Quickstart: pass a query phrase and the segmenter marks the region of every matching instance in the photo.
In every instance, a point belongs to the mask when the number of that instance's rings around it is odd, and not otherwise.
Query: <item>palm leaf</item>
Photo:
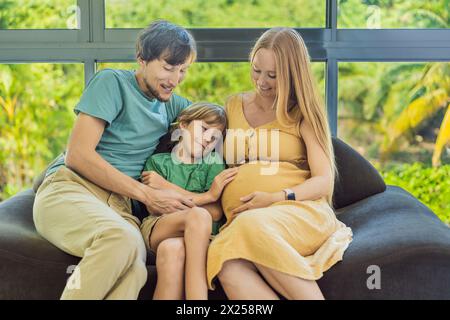
[[[6,99],[0,96],[0,104],[6,112],[8,121],[12,121],[14,117],[15,109],[17,102],[17,95],[16,95],[11,99],[10,97],[6,97]]]
[[[446,103],[449,97],[445,89],[437,89],[414,100],[404,109],[400,115],[387,129],[387,138],[382,146],[382,154],[386,154],[390,153],[396,149],[398,138],[420,125],[423,121],[431,116]]]
[[[437,166],[440,164],[440,160],[441,154],[443,149],[447,143],[450,143],[450,104],[448,107],[442,123],[440,127],[439,133],[436,141],[432,158],[432,162],[433,166]]]

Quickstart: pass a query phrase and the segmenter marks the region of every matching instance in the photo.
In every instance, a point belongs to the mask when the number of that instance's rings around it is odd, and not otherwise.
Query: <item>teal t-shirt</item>
[[[77,115],[81,112],[106,121],[106,126],[96,149],[100,156],[121,172],[135,179],[139,178],[146,161],[154,152],[161,137],[168,132],[169,126],[177,117],[180,112],[190,104],[188,100],[174,94],[168,102],[161,102],[155,98],[151,99],[142,92],[135,77],[135,72],[130,70],[122,70],[104,69],[98,73],[91,79],[74,111]],[[58,167],[64,165],[64,153],[47,171],[46,176],[56,171]]]
[[[216,176],[226,168],[222,157],[212,151],[208,156],[205,157],[201,163],[195,164],[186,164],[173,161],[171,153],[161,153],[152,155],[146,162],[144,169],[144,171],[154,171],[156,172],[168,181],[188,191],[196,193],[203,193],[209,190]],[[212,234],[214,235],[218,233],[219,229],[225,221],[223,219],[219,221],[214,221],[212,227]]]

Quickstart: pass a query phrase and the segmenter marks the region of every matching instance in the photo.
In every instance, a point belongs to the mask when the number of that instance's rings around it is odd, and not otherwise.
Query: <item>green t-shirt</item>
[[[160,153],[152,155],[146,162],[144,169],[144,171],[154,171],[156,172],[168,181],[188,191],[196,193],[203,193],[209,190],[214,179],[219,173],[225,169],[225,165],[222,158],[214,152],[211,152],[201,163],[195,164],[186,164],[173,161],[171,153]]]
[[[154,152],[161,137],[168,132],[169,126],[178,116],[180,112],[190,104],[188,100],[174,94],[168,102],[161,102],[155,98],[151,99],[142,92],[135,77],[135,72],[130,70],[122,70],[104,69],[96,74],[90,81],[74,111],[77,114],[81,112],[97,118],[103,119],[106,123],[104,131],[96,149],[100,156],[117,169],[128,176],[138,179],[146,161]],[[64,165],[64,154],[47,170],[46,176],[56,171],[58,167]]]
[[[203,193],[209,190],[216,176],[226,168],[222,157],[212,151],[208,156],[205,157],[201,163],[195,164],[185,164],[177,161],[173,161],[171,153],[160,153],[152,155],[146,162],[144,169],[144,171],[154,171],[170,182],[188,191],[195,193]],[[222,220],[213,222],[213,228],[212,233],[213,235],[217,234],[220,227],[223,223],[223,218]]]

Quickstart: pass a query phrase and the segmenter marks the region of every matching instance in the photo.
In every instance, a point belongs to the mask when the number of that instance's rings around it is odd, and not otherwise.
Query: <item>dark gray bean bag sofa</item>
[[[350,147],[339,139],[333,139],[337,163],[340,174],[335,186],[334,201],[338,218],[353,230],[354,239],[345,253],[343,260],[331,268],[318,283],[326,299],[450,299],[450,229],[438,219],[434,213],[405,190],[394,186],[387,186],[373,166]],[[67,254],[55,247],[37,233],[32,220],[32,209],[36,188],[42,180],[42,176],[36,179],[34,188],[21,192],[0,204],[0,299],[58,299],[69,275],[67,271],[70,266],[78,264],[79,258]],[[148,282],[141,292],[139,299],[151,299],[156,280],[155,257],[149,254],[147,261],[148,267]],[[218,289],[210,293],[210,299],[226,299],[224,293],[218,284]]]

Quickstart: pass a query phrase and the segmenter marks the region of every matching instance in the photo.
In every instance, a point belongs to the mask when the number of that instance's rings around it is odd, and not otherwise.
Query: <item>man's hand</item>
[[[223,171],[215,177],[210,189],[208,193],[211,199],[211,203],[217,201],[220,197],[225,186],[233,180],[238,172],[238,167],[234,167],[234,168],[227,169]]]
[[[152,188],[157,189],[167,189],[168,182],[160,175],[155,171],[144,171],[141,176],[142,178],[142,182]]]
[[[152,214],[160,215],[169,213],[194,207],[196,205],[188,197],[184,196],[178,192],[173,190],[163,189],[165,190],[154,189],[144,184],[143,189],[145,196],[145,198],[143,202]]]

